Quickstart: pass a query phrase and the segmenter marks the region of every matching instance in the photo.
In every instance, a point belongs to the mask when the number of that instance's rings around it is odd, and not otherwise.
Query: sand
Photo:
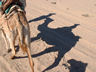
[[[35,72],[95,72],[96,66],[96,23],[96,0],[27,0],[26,15],[27,18],[30,26],[31,40],[31,52],[34,62],[34,66]],[[17,56],[21,56],[16,59],[12,60],[9,58],[10,54],[10,53],[5,52],[7,51],[6,48],[5,43],[2,37],[1,32],[0,35],[0,72],[31,72],[31,70],[28,62],[28,58],[26,54],[24,56],[20,48],[16,55]]]

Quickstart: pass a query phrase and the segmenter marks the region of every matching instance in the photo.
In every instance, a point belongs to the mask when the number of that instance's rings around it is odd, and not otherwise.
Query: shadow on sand
[[[86,68],[88,64],[86,63],[80,62],[82,61],[77,61],[73,59],[69,60],[68,59],[68,63],[70,64],[69,70],[71,71],[68,72],[85,72]]]
[[[37,37],[32,38],[31,41],[32,42],[36,40],[41,39],[47,43],[47,44],[52,45],[53,45],[53,47],[47,48],[43,51],[37,54],[32,55],[32,57],[35,57],[40,56],[47,53],[54,52],[58,52],[58,55],[53,64],[51,65],[42,72],[46,72],[44,71],[51,69],[57,66],[66,53],[71,50],[72,46],[73,48],[79,40],[80,37],[79,36],[75,36],[73,32],[72,33],[72,29],[76,28],[79,24],[75,24],[71,26],[67,27],[63,27],[54,29],[48,27],[48,24],[52,22],[53,21],[55,21],[49,17],[55,14],[54,13],[52,14],[51,14],[44,16],[39,17],[35,19],[29,21],[29,23],[33,21],[37,21],[40,20],[45,19],[44,23],[43,23],[38,26],[38,30],[41,32],[37,35]]]
[[[75,36],[73,32],[71,31],[76,28],[79,24],[75,24],[71,26],[58,28],[54,29],[48,27],[48,24],[52,22],[53,21],[55,21],[49,17],[56,14],[54,13],[49,13],[51,14],[41,16],[37,18],[30,20],[29,19],[29,23],[36,21],[38,21],[44,19],[45,19],[44,23],[43,23],[38,26],[38,30],[41,32],[36,36],[37,37],[31,38],[31,42],[35,41],[36,40],[41,39],[47,43],[47,44],[52,45],[53,45],[53,47],[47,48],[43,51],[37,54],[32,55],[32,57],[37,57],[43,55],[47,53],[54,52],[58,52],[58,55],[53,64],[52,64],[47,68],[42,72],[44,72],[53,68],[57,66],[66,53],[72,49],[72,47],[74,47],[79,40],[80,38],[80,36]],[[26,58],[27,56],[23,57],[17,57],[16,59],[22,58]]]

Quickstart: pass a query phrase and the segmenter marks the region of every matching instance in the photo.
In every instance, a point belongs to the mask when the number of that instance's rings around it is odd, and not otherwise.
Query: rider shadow
[[[37,36],[37,37],[32,38],[31,41],[32,42],[36,40],[41,39],[47,43],[47,44],[52,45],[53,45],[53,47],[47,48],[43,51],[37,54],[32,55],[32,57],[37,57],[47,53],[54,52],[58,52],[58,55],[53,64],[51,65],[42,72],[46,72],[44,71],[51,69],[57,66],[66,53],[72,49],[72,47],[74,47],[79,40],[80,38],[80,36],[75,36],[73,32],[72,33],[72,29],[76,28],[79,24],[75,24],[71,26],[67,27],[63,27],[54,29],[48,27],[48,24],[52,22],[53,21],[55,21],[53,19],[49,18],[51,16],[46,16],[48,17],[42,17],[44,18],[40,17],[43,19],[45,18],[45,19],[44,23],[39,25],[38,28],[38,29],[40,32]],[[37,21],[42,19],[38,18],[37,17]],[[36,19],[35,19],[32,21],[36,21]],[[32,22],[31,21],[33,20],[30,21],[28,22]]]
[[[68,63],[70,64],[69,72],[85,72],[86,68],[88,64],[86,63],[80,62],[82,61],[77,61],[73,59],[69,60],[68,59]]]

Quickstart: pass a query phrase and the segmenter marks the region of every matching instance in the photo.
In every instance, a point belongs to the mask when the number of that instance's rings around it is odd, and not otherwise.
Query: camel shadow
[[[80,62],[82,61],[77,61],[73,59],[69,60],[68,59],[68,63],[70,64],[69,72],[85,72],[86,68],[88,64],[86,63]]]
[[[48,25],[50,23],[54,21],[52,18],[49,17],[56,14],[54,13],[49,13],[51,14],[41,16],[37,18],[30,20],[29,19],[29,23],[36,21],[38,21],[44,19],[45,20],[44,23],[43,23],[38,26],[38,30],[41,32],[36,36],[37,37],[31,38],[31,42],[35,41],[36,40],[41,39],[47,43],[48,45],[52,45],[53,47],[46,48],[45,50],[39,53],[32,55],[32,57],[36,57],[49,53],[54,52],[58,52],[58,55],[53,64],[52,64],[43,71],[44,72],[53,68],[57,66],[58,66],[59,63],[66,53],[72,49],[76,44],[79,40],[80,38],[80,36],[75,36],[75,34],[71,31],[76,28],[79,24],[75,24],[71,26],[62,27],[54,29],[53,28],[49,28]],[[22,58],[26,58],[27,56],[23,57],[17,57],[16,59]]]
[[[51,14],[52,15],[48,14],[50,15],[44,16],[42,18],[42,16],[33,20],[29,21],[29,22],[33,21],[37,21],[43,19],[45,19],[44,23],[43,23],[38,26],[38,30],[41,32],[36,36],[37,37],[31,38],[31,42],[35,41],[36,40],[41,39],[47,43],[47,44],[52,45],[53,45],[53,47],[47,48],[43,51],[39,53],[32,55],[32,57],[37,57],[47,53],[56,52],[58,52],[58,55],[53,64],[51,65],[42,72],[44,72],[57,66],[66,53],[72,49],[72,47],[74,47],[79,40],[80,36],[75,36],[73,32],[72,33],[72,29],[76,28],[79,24],[75,24],[71,26],[67,27],[63,27],[54,29],[48,27],[48,24],[52,22],[53,21],[55,21],[49,17],[53,15]]]

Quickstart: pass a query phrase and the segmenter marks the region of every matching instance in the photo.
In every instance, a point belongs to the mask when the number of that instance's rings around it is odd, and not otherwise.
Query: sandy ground
[[[27,0],[27,6],[26,8],[27,18],[30,25],[31,39],[31,53],[34,61],[35,67],[34,65],[35,72],[96,72],[96,0],[31,0]],[[12,60],[8,58],[9,53],[6,52],[4,40],[3,41],[2,37],[0,32],[0,72],[31,72],[26,53],[24,56],[21,51],[20,49],[17,53],[17,56],[22,56],[18,58],[13,60]]]

